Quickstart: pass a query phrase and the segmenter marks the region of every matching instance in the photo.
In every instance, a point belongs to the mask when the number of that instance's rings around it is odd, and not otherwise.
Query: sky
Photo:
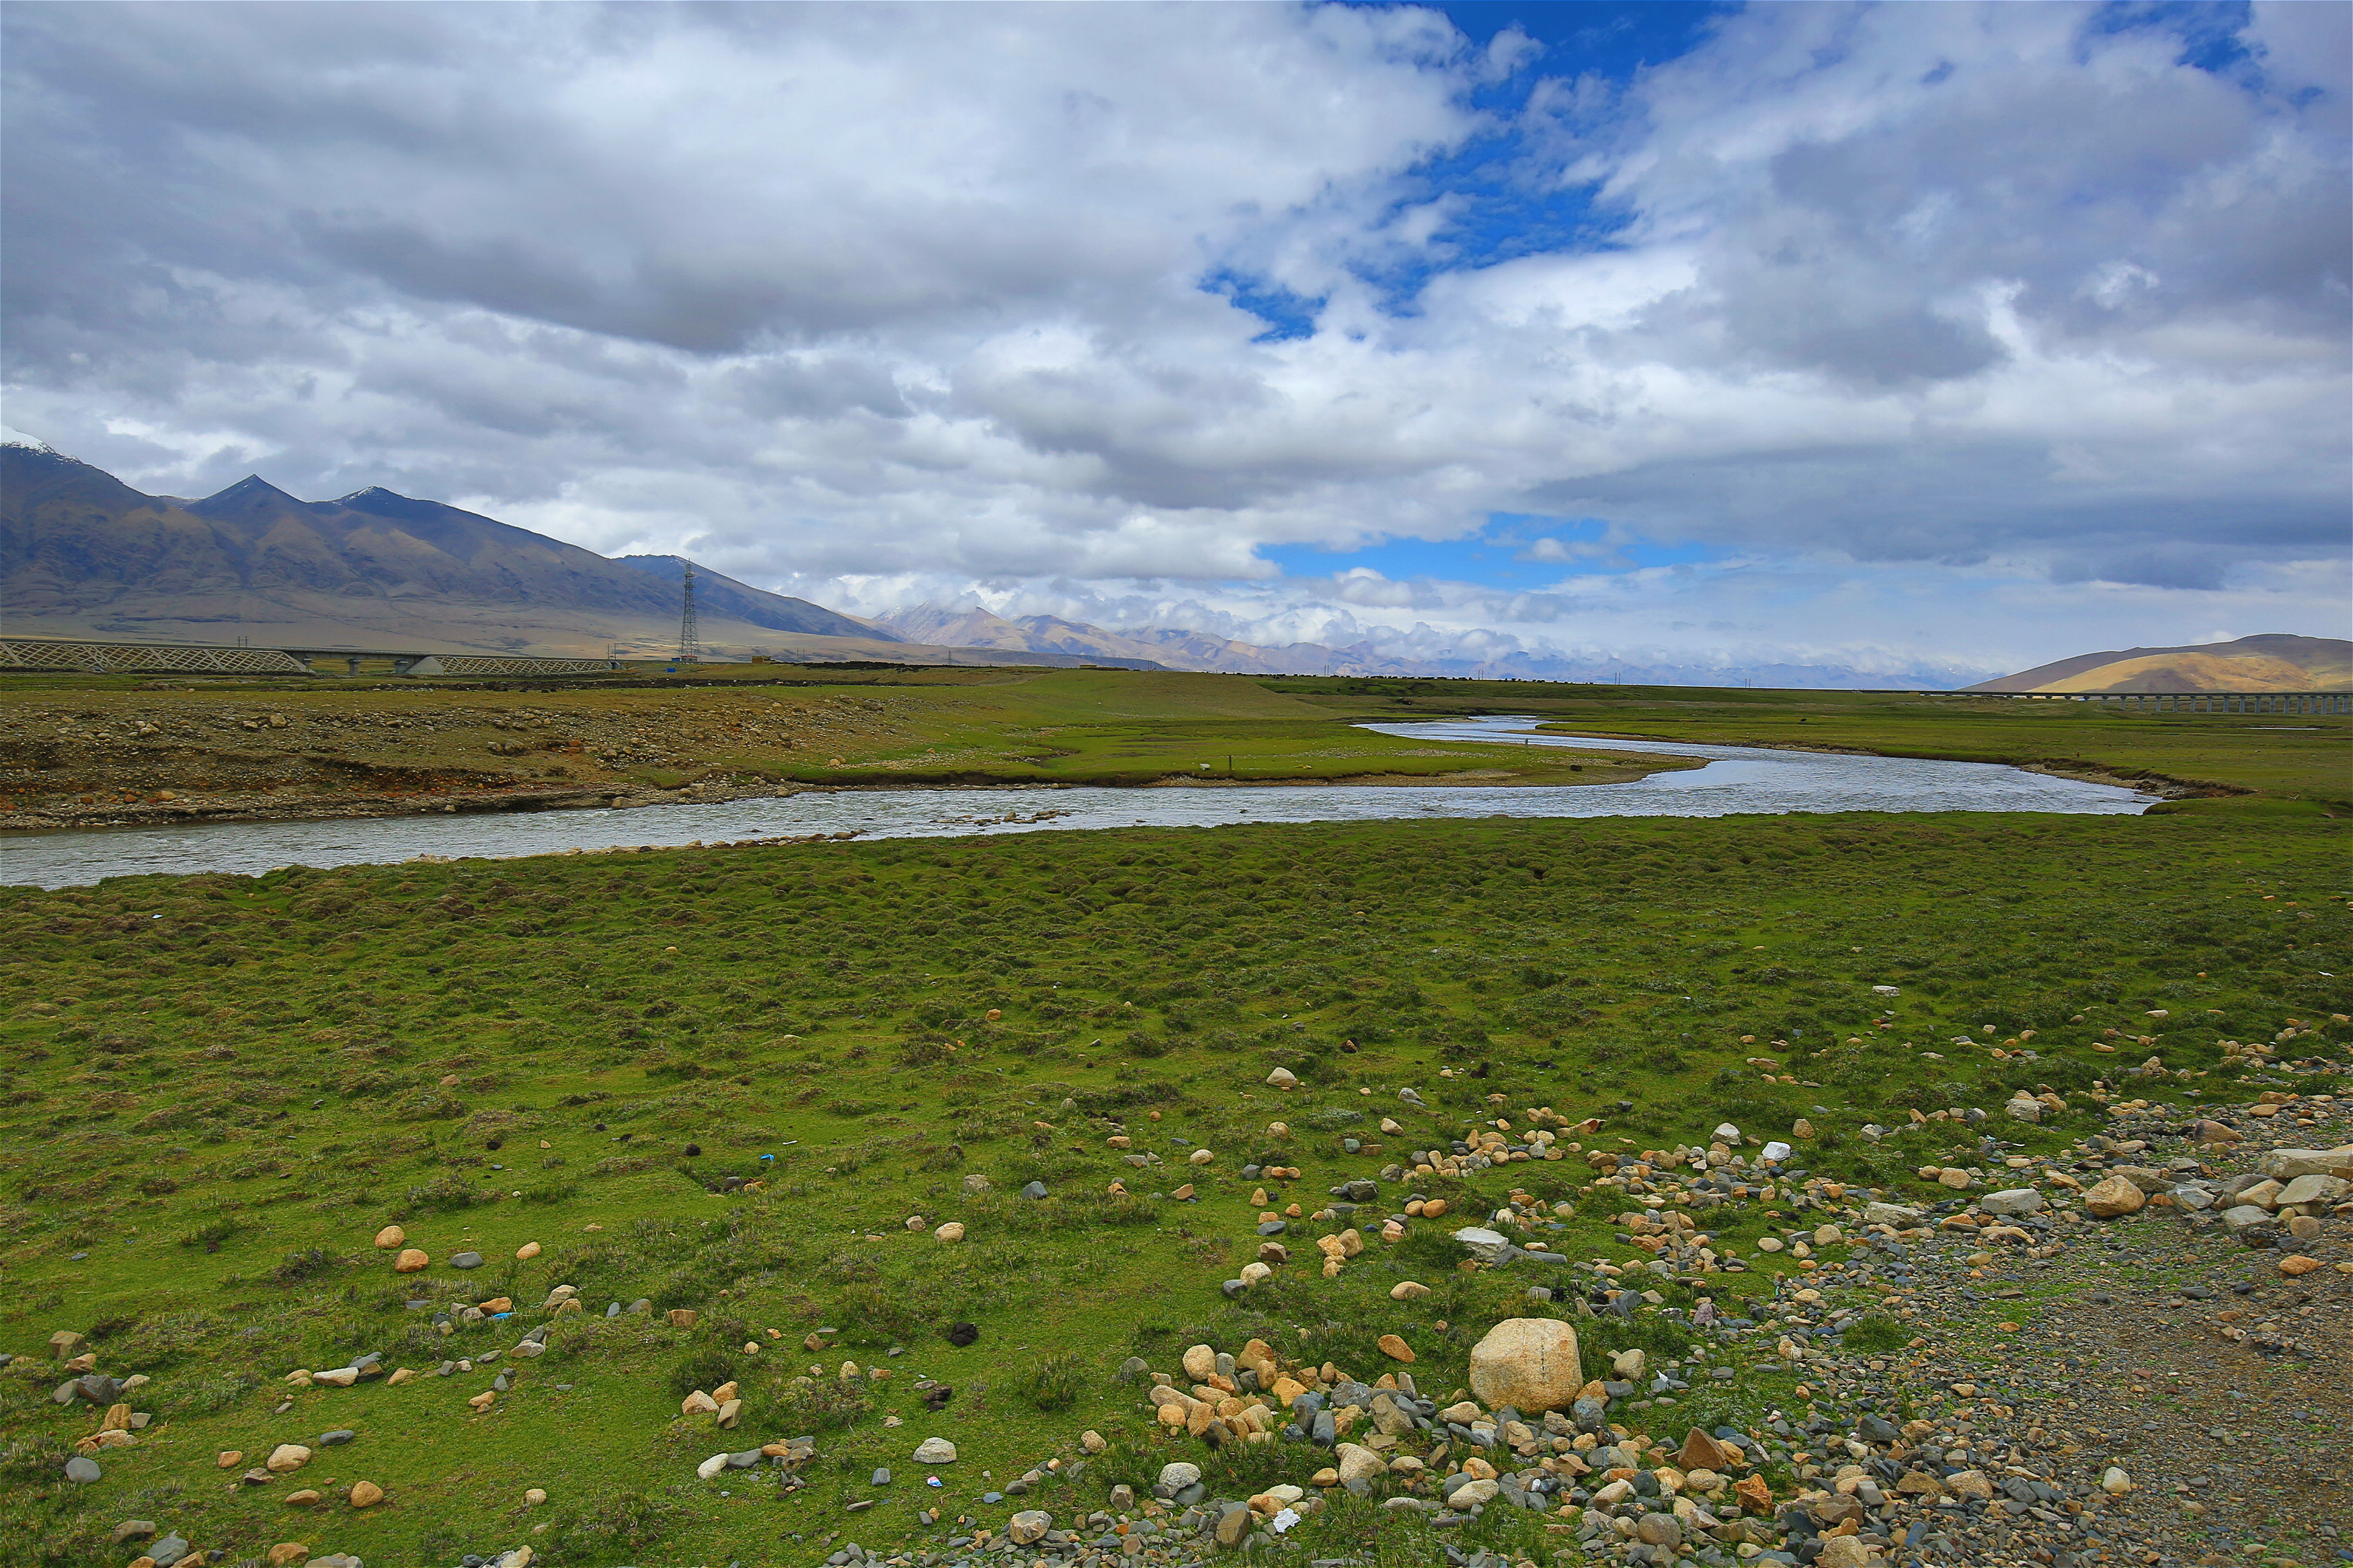
[[[309,500],[375,486],[453,502],[606,552],[681,552],[742,579],[864,615],[921,603],[1415,653],[1711,671],[1801,667],[1914,679],[1990,674],[2096,648],[2206,642],[2261,632],[2348,636],[2353,387],[2348,317],[2348,5],[2295,4],[698,5],[10,4],[0,6],[0,418],[151,493],[206,495],[253,471]]]

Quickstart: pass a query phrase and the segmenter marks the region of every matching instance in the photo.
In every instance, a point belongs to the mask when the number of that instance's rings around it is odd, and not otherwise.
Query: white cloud
[[[2064,6],[1767,7],[1726,16],[1690,55],[1613,82],[1508,34],[1479,51],[1431,11],[1345,7],[11,7],[5,19],[9,419],[153,490],[195,494],[258,468],[301,494],[385,482],[609,550],[692,548],[730,573],[873,611],[877,595],[985,583],[1006,602],[1217,616],[1262,630],[1330,623],[1357,635],[1628,637],[1657,650],[1898,649],[1902,657],[2029,663],[2136,616],[2147,642],[2222,623],[2327,631],[2341,618],[2349,384],[2340,6],[2258,5],[2244,35],[2258,69],[2201,72],[2161,26],[2107,33],[2103,14]],[[1581,572],[1538,596],[1359,574],[1273,582],[1264,547],[1469,537],[1493,510],[1608,521],[1607,547],[1531,528],[1522,560]],[[1421,160],[1485,148],[1528,194],[1591,189],[1607,238],[1482,265],[1483,186],[1432,189]],[[1717,565],[1680,573],[1624,570],[1637,537],[1704,542]],[[1279,339],[1238,303],[1283,292],[1312,330]],[[1491,116],[1471,96],[1509,79],[1533,85],[1525,110]]]

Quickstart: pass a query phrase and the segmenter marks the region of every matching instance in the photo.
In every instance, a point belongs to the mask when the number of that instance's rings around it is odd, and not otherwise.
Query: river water
[[[2138,813],[2156,798],[2125,789],[2035,774],[2000,765],[1532,733],[1536,719],[1498,717],[1428,722],[1366,724],[1363,728],[1417,741],[1497,742],[1706,759],[1707,766],[1617,784],[1565,786],[1380,785],[1117,788],[1066,787],[814,791],[786,797],[611,809],[91,829],[0,838],[0,883],[51,888],[90,884],[110,876],[213,872],[255,874],[294,863],[315,868],[402,861],[420,856],[502,858],[616,847],[665,847],[780,836],[855,832],[863,837],[927,837],[1114,827],[1482,817],[1704,816],[1844,811]]]

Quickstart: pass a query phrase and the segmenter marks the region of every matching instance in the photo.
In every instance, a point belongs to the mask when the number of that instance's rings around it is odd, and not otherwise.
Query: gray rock
[[[1607,1428],[1607,1405],[1603,1400],[1585,1395],[1576,1400],[1571,1406],[1570,1417],[1579,1432],[1599,1434]]]
[[[605,1315],[608,1319],[616,1318],[621,1314],[623,1310],[622,1303],[617,1300],[608,1303]]]
[[[2252,1232],[2272,1229],[2274,1222],[2269,1211],[2253,1205],[2242,1205],[2226,1209],[2221,1215],[2224,1226],[2235,1236],[2245,1236]]]
[[[1452,1238],[1466,1248],[1476,1261],[1491,1265],[1504,1262],[1516,1249],[1509,1240],[1498,1233],[1482,1227],[1472,1226],[1452,1232]]]
[[[1378,1185],[1369,1179],[1358,1178],[1345,1183],[1337,1194],[1352,1202],[1362,1204],[1373,1202],[1378,1195]]]
[[[1261,1223],[1257,1227],[1257,1234],[1263,1237],[1272,1237],[1283,1235],[1287,1230],[1287,1221],[1278,1219]]]
[[[912,1458],[918,1465],[934,1466],[955,1463],[959,1458],[955,1444],[937,1436],[925,1439],[913,1450]]]
[[[449,1259],[450,1267],[459,1269],[470,1269],[481,1267],[484,1261],[482,1255],[478,1252],[470,1250],[458,1253]]]
[[[892,1482],[892,1471],[886,1468],[878,1468],[872,1473],[870,1484],[875,1488],[888,1487]]]
[[[979,1194],[990,1190],[990,1180],[984,1173],[970,1173],[964,1176],[961,1184],[963,1192],[968,1194]]]
[[[1019,1197],[1031,1200],[1044,1199],[1048,1194],[1048,1190],[1043,1181],[1032,1181],[1020,1189]]]
[[[631,1302],[627,1310],[628,1313],[635,1315],[649,1315],[653,1308],[649,1299],[640,1298]]]
[[[143,1553],[153,1560],[158,1568],[171,1568],[189,1554],[190,1543],[175,1532],[150,1544]]]
[[[2043,1207],[2043,1196],[2032,1187],[2006,1190],[1988,1194],[1979,1200],[1979,1207],[1986,1213],[2006,1216],[2019,1216],[2038,1212]]]
[[[2306,1175],[2333,1173],[2343,1168],[2353,1167],[2353,1148],[2330,1151],[2302,1149],[2276,1149],[2263,1155],[2259,1166],[2262,1176],[2286,1184]]]
[[[2332,1205],[2345,1201],[2353,1192],[2353,1183],[2332,1175],[2316,1173],[2297,1176],[2285,1184],[2275,1202],[2282,1210],[2307,1205]]]
[[[1155,1485],[1155,1495],[1168,1497],[1199,1481],[1201,1472],[1197,1465],[1185,1461],[1171,1461],[1162,1468]]]
[[[74,1386],[78,1397],[92,1405],[108,1405],[119,1399],[122,1391],[121,1381],[108,1375],[94,1373],[85,1374],[74,1381]]]
[[[356,1435],[353,1429],[337,1429],[322,1434],[315,1441],[314,1447],[336,1446],[348,1443],[353,1440]]]
[[[64,1475],[67,1479],[77,1484],[87,1484],[101,1479],[102,1472],[98,1465],[89,1458],[78,1456],[68,1461],[64,1468]]]
[[[726,1457],[726,1467],[733,1469],[746,1469],[758,1465],[763,1458],[760,1448],[729,1453]]]

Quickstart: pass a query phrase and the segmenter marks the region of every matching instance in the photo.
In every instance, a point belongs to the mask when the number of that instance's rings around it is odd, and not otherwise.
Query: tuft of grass
[[[1050,1413],[1068,1409],[1076,1405],[1088,1381],[1084,1364],[1076,1353],[1063,1352],[1049,1356],[1029,1365],[1016,1376],[1011,1386],[1014,1394],[1035,1410]]]

